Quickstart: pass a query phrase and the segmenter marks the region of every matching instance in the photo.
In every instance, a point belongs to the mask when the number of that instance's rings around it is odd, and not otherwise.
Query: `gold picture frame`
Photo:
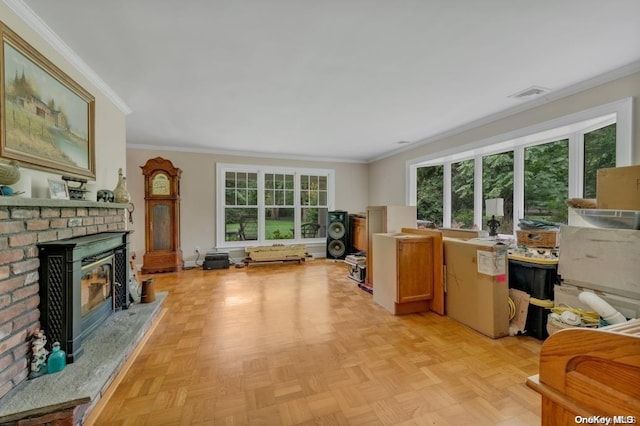
[[[56,199],[69,200],[70,198],[68,189],[67,182],[62,180],[52,179],[48,179],[49,185],[49,193],[51,199]]]
[[[79,176],[95,179],[95,143],[94,134],[95,112],[95,98],[67,75],[4,24],[0,23],[0,157],[16,160],[26,166],[62,174]]]

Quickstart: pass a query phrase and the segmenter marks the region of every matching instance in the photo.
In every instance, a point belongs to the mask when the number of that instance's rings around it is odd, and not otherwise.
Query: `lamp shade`
[[[504,216],[504,198],[493,198],[491,199],[486,199],[485,202],[486,212],[486,216],[493,216],[500,217]]]

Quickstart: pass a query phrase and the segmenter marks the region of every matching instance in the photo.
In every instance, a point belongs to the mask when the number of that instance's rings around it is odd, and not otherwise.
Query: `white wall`
[[[640,108],[637,100],[640,95],[640,73],[636,73],[532,109],[459,133],[372,163],[369,169],[369,205],[398,204],[405,204],[406,184],[406,161],[503,134],[591,108],[630,97],[634,97],[634,105],[633,124],[634,128],[632,164],[640,164]]]
[[[368,165],[364,164],[295,160],[284,160],[211,154],[206,153],[168,151],[128,148],[127,153],[127,186],[135,206],[134,223],[129,228],[135,230],[131,238],[131,247],[138,257],[138,263],[141,263],[145,248],[144,223],[144,179],[140,168],[151,158],[160,157],[170,160],[174,166],[182,170],[181,185],[181,245],[185,261],[196,259],[193,248],[198,245],[203,251],[210,250],[215,246],[216,236],[215,230],[216,208],[216,163],[248,164],[291,167],[325,168],[335,170],[335,208],[353,213],[366,212],[368,187]]]
[[[95,97],[95,144],[96,178],[95,182],[90,182],[90,187],[94,189],[114,189],[117,183],[118,168],[126,169],[126,119],[124,114],[106,97],[101,93],[70,64],[49,44],[34,32],[3,3],[0,3],[0,15],[2,22],[27,42],[45,57],[91,94]],[[31,168],[28,164],[21,163],[21,175],[31,175],[32,197],[37,198],[48,198],[48,178],[58,178],[67,173],[42,171]]]

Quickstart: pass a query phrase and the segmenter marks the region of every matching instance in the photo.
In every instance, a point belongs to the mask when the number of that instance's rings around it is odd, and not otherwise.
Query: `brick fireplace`
[[[0,197],[0,405],[4,396],[28,378],[29,369],[30,339],[36,327],[40,327],[39,292],[39,257],[38,244],[113,231],[122,231],[126,229],[125,211],[126,205],[121,204],[80,201],[40,199],[30,199],[14,197]]]

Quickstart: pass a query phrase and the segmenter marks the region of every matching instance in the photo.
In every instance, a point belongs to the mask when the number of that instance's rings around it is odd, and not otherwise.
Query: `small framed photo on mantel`
[[[49,188],[50,198],[53,199],[70,200],[67,184],[64,180],[49,179]]]

